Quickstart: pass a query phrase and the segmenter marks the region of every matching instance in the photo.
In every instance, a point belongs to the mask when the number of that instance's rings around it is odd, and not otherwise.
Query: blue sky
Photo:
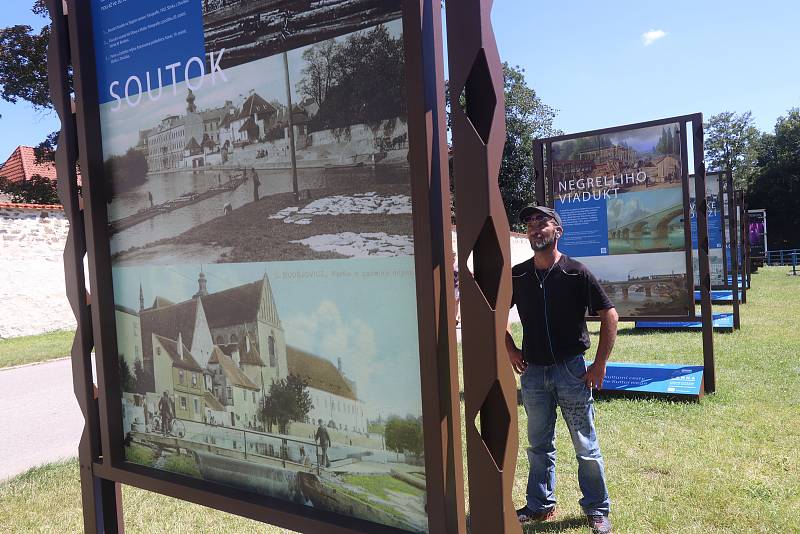
[[[613,2],[578,1],[562,2],[523,0],[495,1],[493,17],[501,58],[526,69],[527,80],[545,102],[559,110],[555,125],[566,133],[575,132],[701,111],[706,117],[724,111],[753,111],[758,129],[771,131],[777,118],[793,106],[800,106],[800,72],[791,59],[800,48],[800,34],[796,27],[800,6],[795,0],[767,0],[756,3],[744,0],[675,0],[669,3],[620,0]],[[35,113],[26,105],[13,106],[0,102],[0,162],[19,144],[35,145],[59,125],[54,114]],[[0,18],[0,27],[24,23],[40,26],[44,20],[30,13],[28,0],[5,1]],[[665,34],[645,47],[642,36],[651,30]]]

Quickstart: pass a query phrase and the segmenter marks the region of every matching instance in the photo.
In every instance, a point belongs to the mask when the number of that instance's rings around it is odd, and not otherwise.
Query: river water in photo
[[[250,167],[246,169],[247,180],[234,190],[224,190],[213,196],[171,211],[161,213],[114,234],[110,245],[112,255],[178,235],[223,215],[227,206],[234,210],[254,201],[254,189]],[[146,183],[132,190],[116,196],[109,207],[109,220],[114,221],[130,216],[150,207],[149,193],[153,199],[153,205],[157,206],[191,194],[203,194],[242,176],[243,169],[224,169],[194,172],[190,170],[163,174],[150,174]],[[389,166],[362,165],[350,167],[318,167],[297,169],[299,190],[309,189],[349,187],[357,186],[367,193],[371,184],[386,184],[409,183],[409,168],[403,165]],[[291,192],[293,188],[291,169],[255,169],[260,181],[259,197]]]

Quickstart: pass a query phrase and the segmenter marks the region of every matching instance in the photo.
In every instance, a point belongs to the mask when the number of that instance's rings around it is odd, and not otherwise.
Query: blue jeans
[[[555,507],[556,502],[554,493],[556,482],[555,471],[556,455],[555,438],[556,406],[560,406],[562,414],[569,429],[578,462],[578,480],[583,496],[579,503],[586,515],[609,515],[610,501],[606,485],[603,460],[595,431],[592,393],[582,380],[587,368],[582,354],[566,361],[546,366],[529,365],[521,377],[521,386],[523,402],[528,418],[528,434],[529,446],[527,450],[530,467],[527,489],[527,506],[536,513]]]

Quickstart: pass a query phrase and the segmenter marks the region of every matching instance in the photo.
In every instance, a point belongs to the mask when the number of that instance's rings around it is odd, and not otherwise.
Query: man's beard
[[[556,240],[555,235],[551,235],[550,237],[546,237],[541,239],[534,239],[536,238],[530,240],[531,246],[534,251],[543,251],[548,249],[552,247]]]

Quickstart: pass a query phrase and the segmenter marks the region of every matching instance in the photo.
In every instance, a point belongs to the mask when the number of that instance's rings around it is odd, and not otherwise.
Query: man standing
[[[254,202],[259,200],[259,187],[261,183],[254,167],[251,168],[251,172],[253,180],[253,186]]]
[[[318,442],[321,449],[321,454],[319,454],[318,463],[322,466],[326,468],[330,467],[330,462],[328,456],[327,451],[331,443],[331,439],[327,430],[323,424],[323,419],[318,419],[318,427],[315,434],[315,441]]]
[[[167,391],[164,391],[161,399],[159,400],[158,407],[161,416],[162,432],[165,436],[170,432],[172,424],[172,419],[174,416],[174,411],[172,401]]]
[[[527,226],[527,234],[535,257],[512,268],[513,302],[517,306],[523,329],[523,348],[517,348],[510,333],[506,333],[506,347],[513,370],[521,375],[522,398],[528,419],[528,455],[530,467],[525,506],[516,512],[521,523],[546,520],[555,516],[555,436],[556,406],[560,406],[562,414],[569,429],[578,462],[578,478],[583,497],[579,502],[594,533],[610,533],[611,525],[609,519],[610,501],[606,485],[603,460],[595,431],[592,389],[601,387],[616,336],[618,316],[614,307],[595,277],[584,265],[559,252],[558,242],[564,232],[559,214],[544,206],[528,206],[521,211],[519,217]],[[585,319],[587,311],[593,315],[599,315],[601,323],[599,344],[594,361],[587,369],[583,353],[591,347]]]

